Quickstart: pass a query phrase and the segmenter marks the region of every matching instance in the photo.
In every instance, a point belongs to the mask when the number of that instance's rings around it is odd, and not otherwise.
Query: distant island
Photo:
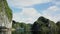
[[[45,18],[46,17],[41,16],[36,20],[38,21],[36,21],[32,24],[26,24],[23,22],[17,22],[13,20],[12,24],[13,23],[12,27],[14,28],[14,29],[22,31],[23,34],[24,34],[24,32],[27,34],[59,34],[60,32],[59,33],[60,29],[60,26],[59,28],[60,24],[60,21],[59,21],[56,23],[54,23],[54,22],[50,20]]]

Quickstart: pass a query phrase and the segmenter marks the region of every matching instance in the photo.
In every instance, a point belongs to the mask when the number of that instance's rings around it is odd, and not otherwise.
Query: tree
[[[33,34],[40,34],[40,29],[39,31],[40,28],[39,23],[35,22],[34,23],[32,26],[31,30]]]
[[[56,24],[52,21],[49,21],[49,26],[50,24],[49,30],[50,28],[50,34],[58,34],[58,28]]]
[[[38,18],[37,21],[36,20],[32,26],[31,30],[33,30],[32,33],[35,34],[57,34],[58,30],[57,25],[52,21],[43,17],[44,16],[42,16]]]
[[[49,28],[46,26],[48,26],[47,22],[48,24],[48,19],[45,18],[41,16],[41,18],[40,16],[36,22],[35,21],[32,27],[33,32],[31,33],[36,34],[47,34],[49,32]]]
[[[59,20],[56,24],[58,27],[58,34],[60,34],[60,22]]]

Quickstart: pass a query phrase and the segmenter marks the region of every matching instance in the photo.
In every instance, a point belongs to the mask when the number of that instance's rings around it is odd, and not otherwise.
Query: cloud
[[[50,2],[53,0],[7,0],[10,5],[12,6],[19,7],[30,6],[36,4],[38,4]]]
[[[44,16],[49,19],[55,22],[55,23],[60,20],[60,15],[59,17],[60,13],[60,0],[54,0],[51,2],[55,5],[48,8],[48,9],[43,11],[43,16]]]
[[[59,21],[60,19],[60,8],[56,6],[53,6],[49,7],[46,11],[45,9],[42,13],[44,14],[37,13],[39,12],[37,11],[33,8],[22,8],[22,11],[20,12],[14,13],[13,18],[13,20],[17,20],[15,21],[20,22],[31,23],[35,22],[40,16],[43,16],[55,22]]]
[[[59,8],[56,6],[52,6],[50,7],[46,10],[43,12],[43,16],[55,22],[59,21],[60,19],[60,15],[59,17],[60,13],[60,8]]]
[[[14,7],[20,9],[22,9],[22,11],[18,12],[20,11],[13,13],[13,20],[17,20],[15,21],[19,22],[32,23],[35,21],[37,21],[35,20],[39,18],[37,17],[40,17],[42,15],[47,18],[55,22],[59,21],[60,19],[60,1],[58,0],[7,0],[10,7]],[[51,3],[55,5],[51,6],[49,6],[48,9],[47,9],[43,11],[39,11],[42,13],[44,14],[37,13],[39,12],[35,10],[37,9],[29,7],[30,6],[31,6],[44,3],[50,3],[48,2],[53,2]],[[26,7],[28,6],[29,8]],[[42,4],[42,6],[43,6],[43,5]],[[38,9],[39,9],[39,8],[38,7]]]
[[[60,0],[53,0],[52,3],[56,5],[58,7],[60,7]]]
[[[28,23],[32,23],[37,20],[37,18],[41,16],[41,14],[37,12],[34,8],[23,8],[22,12],[18,12],[13,14],[13,20],[16,20],[18,22],[23,22]]]

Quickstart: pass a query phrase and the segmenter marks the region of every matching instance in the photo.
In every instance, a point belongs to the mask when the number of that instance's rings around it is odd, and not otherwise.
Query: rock
[[[12,28],[12,12],[8,5],[6,0],[0,0],[0,26],[2,26],[3,28],[3,26],[7,28]]]

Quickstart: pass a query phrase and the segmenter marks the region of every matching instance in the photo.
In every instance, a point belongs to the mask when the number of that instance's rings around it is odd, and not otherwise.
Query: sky
[[[34,23],[40,16],[44,16],[44,17],[49,19],[55,22],[55,23],[60,20],[60,0],[7,0],[9,6],[12,10],[13,14],[13,20],[17,21],[18,22],[30,23]]]

